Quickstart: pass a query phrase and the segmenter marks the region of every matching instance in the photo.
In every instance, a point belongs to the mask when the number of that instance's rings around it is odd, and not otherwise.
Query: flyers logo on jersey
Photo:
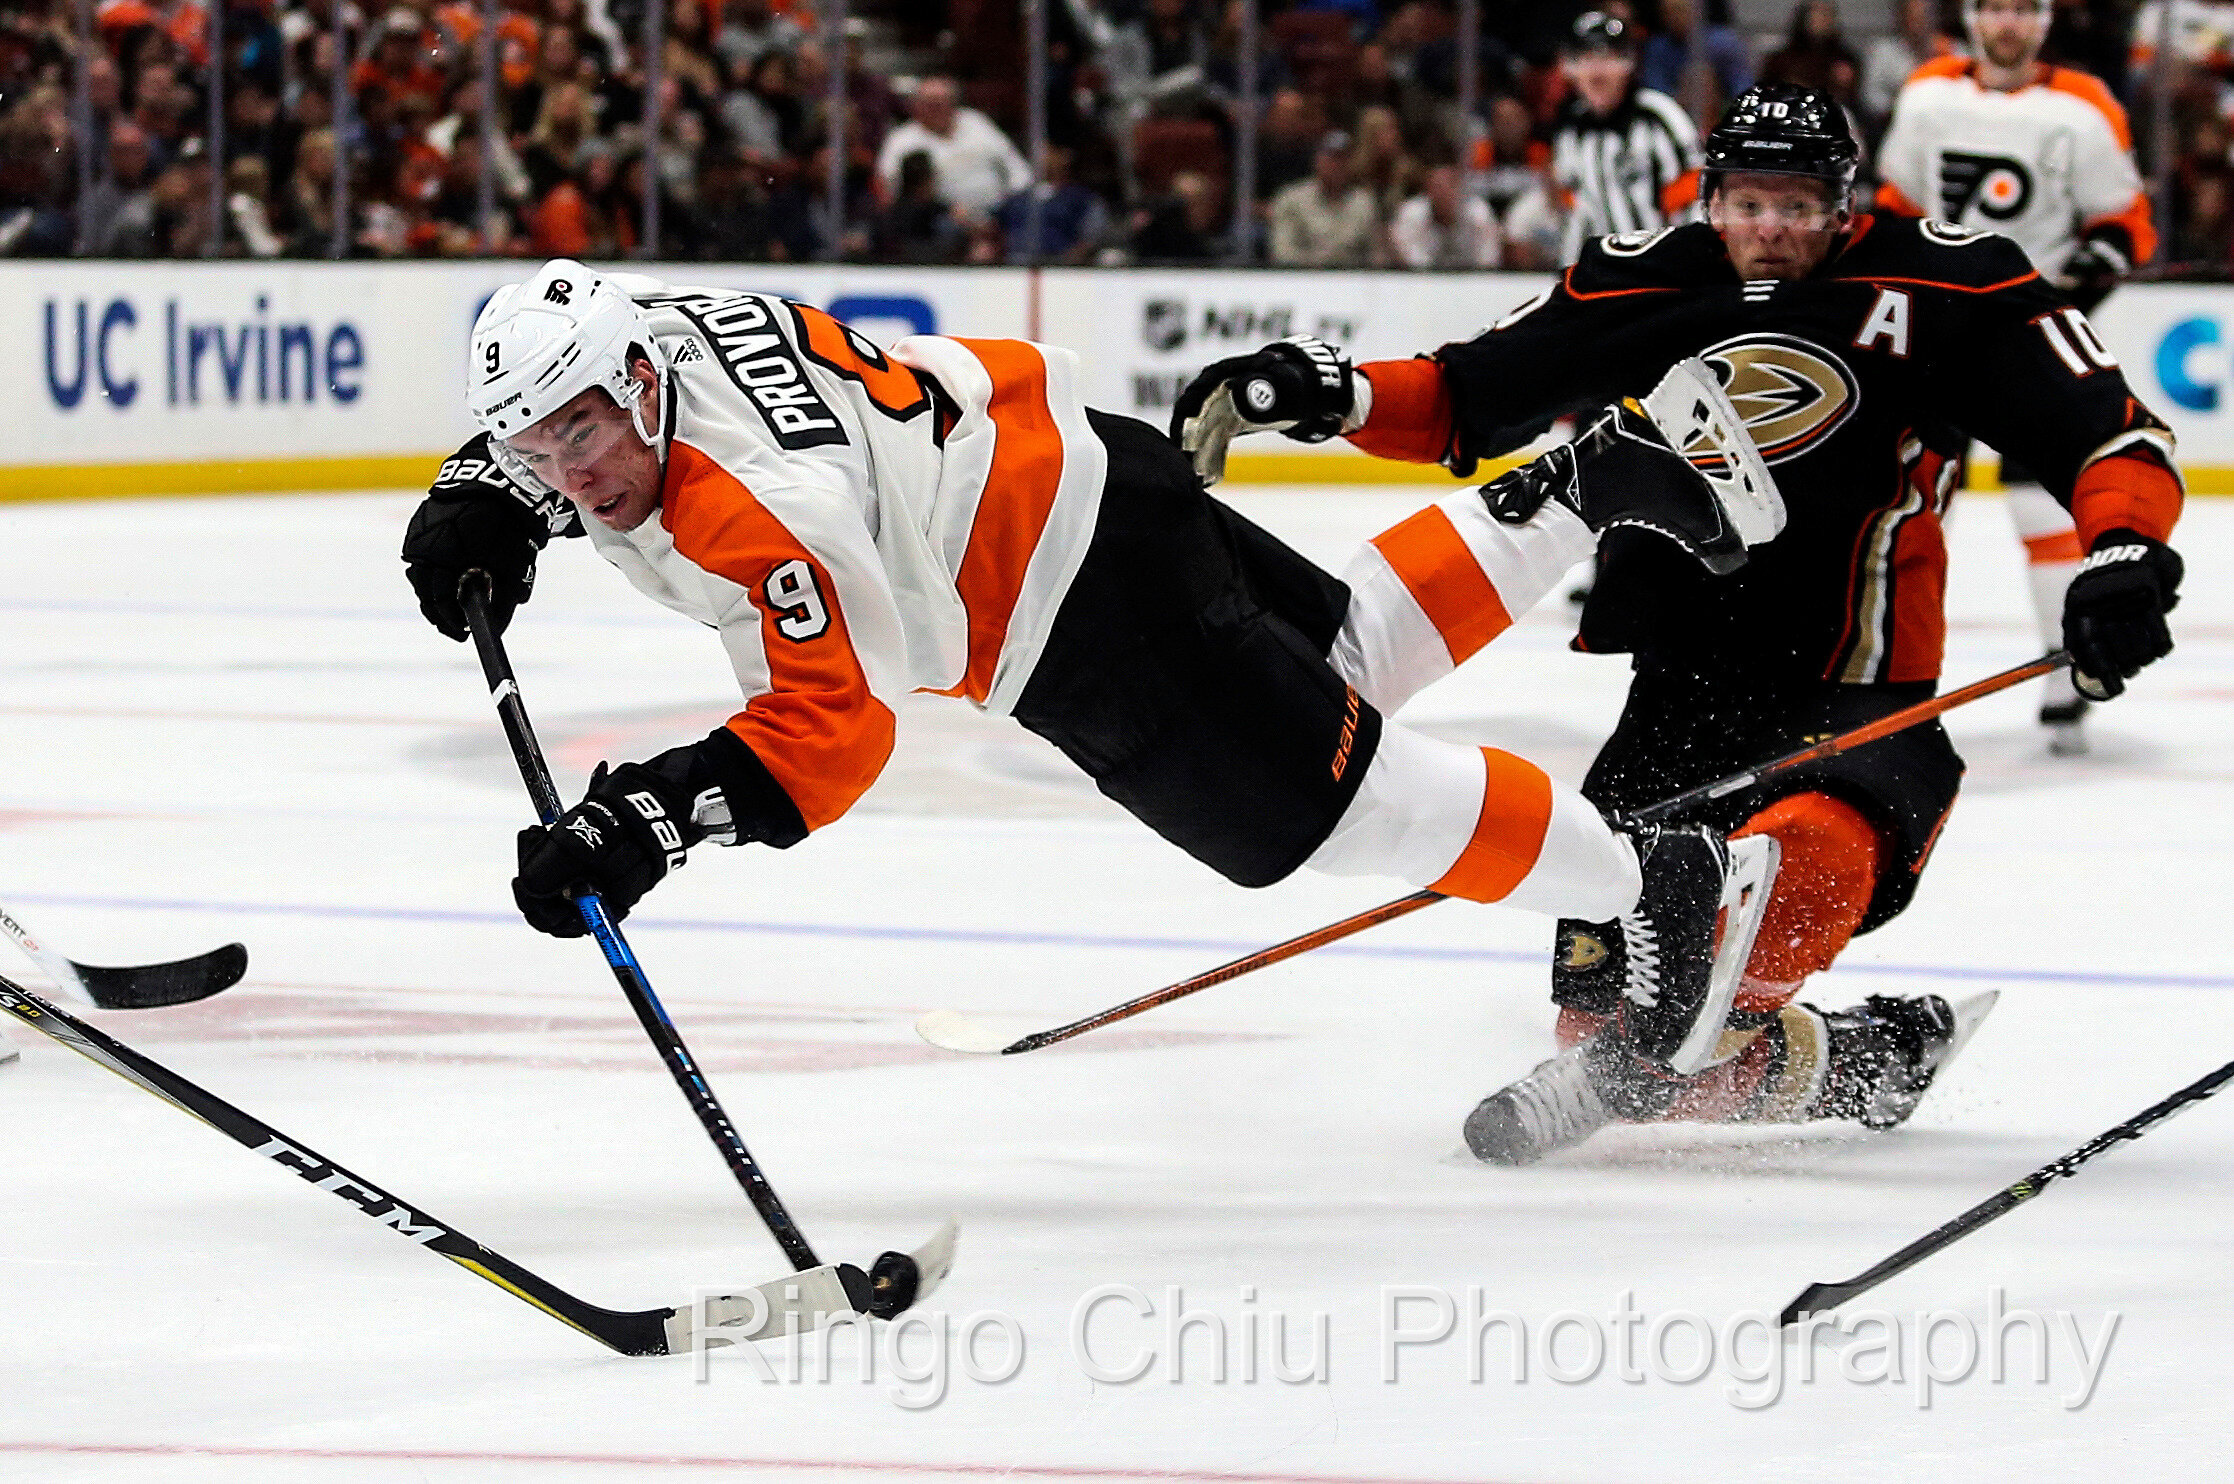
[[[1851,372],[1837,357],[1805,340],[1783,335],[1763,334],[1737,337],[1701,352],[1701,358],[1713,369],[1765,461],[1774,464],[1795,458],[1834,432],[1858,407],[1861,388]]]
[[[1941,182],[1942,214],[1948,221],[1959,221],[1973,204],[1988,221],[2007,222],[2019,216],[2031,201],[2034,188],[2031,173],[2023,163],[2011,157],[1944,150],[1941,156]]]

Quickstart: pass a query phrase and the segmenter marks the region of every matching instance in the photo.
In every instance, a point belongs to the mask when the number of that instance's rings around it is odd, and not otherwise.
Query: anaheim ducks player
[[[2080,309],[2091,313],[2130,269],[2153,256],[2156,233],[2134,160],[2127,114],[2102,82],[2090,74],[2038,61],[2052,15],[2048,0],[1968,0],[1963,11],[1976,57],[1946,57],[1924,64],[1903,87],[1879,157],[1878,209],[1960,223],[2009,236]],[[2004,477],[2012,520],[2026,549],[2029,584],[2043,640],[2053,644],[2066,588],[2083,555],[2068,513],[2005,454]],[[2086,751],[2081,722],[2086,705],[2062,674],[2050,677],[2041,716],[2054,752],[2069,755]]]
[[[1660,1003],[1647,1030],[1672,1049],[1718,1029],[1774,866],[1768,841],[1729,849],[1711,829],[1614,830],[1582,796],[1511,753],[1439,742],[1382,721],[1381,712],[1451,663],[1436,625],[1449,594],[1476,605],[1464,623],[1483,639],[1533,602],[1611,525],[1643,521],[1724,571],[1782,520],[1773,485],[1702,366],[1678,371],[1661,403],[1682,441],[1711,416],[1738,471],[1715,487],[1634,407],[1606,410],[1559,478],[1494,514],[1470,490],[1386,537],[1359,584],[1339,583],[1207,495],[1187,459],[1150,427],[1083,407],[1074,354],[1021,341],[912,336],[884,352],[821,311],[762,295],[659,286],[560,261],[490,299],[472,334],[470,410],[485,431],[453,460],[410,524],[403,553],[426,614],[444,634],[465,637],[457,584],[473,568],[492,574],[508,621],[548,535],[577,528],[648,597],[719,630],[746,704],[723,728],[650,759],[596,772],[584,800],[552,826],[521,832],[515,898],[530,924],[561,937],[583,932],[569,890],[593,887],[621,917],[701,839],[788,846],[847,812],[887,762],[901,698],[921,690],[959,697],[1046,736],[1143,822],[1237,883],[1264,886],[1305,864],[1336,874],[1385,873],[1452,895],[1618,921],[1641,944],[1640,982]],[[1331,352],[1292,347],[1312,380],[1340,371]]]
[[[1477,337],[1414,360],[1370,363],[1318,412],[1370,453],[1472,470],[1477,460],[1520,445],[1564,410],[1647,384],[1678,357],[1701,356],[1718,372],[1784,492],[1790,523],[1734,577],[1710,583],[1634,532],[1613,531],[1601,545],[1602,573],[1583,612],[1578,647],[1635,656],[1626,709],[1583,784],[1586,797],[1609,810],[1643,805],[1930,696],[1942,666],[1945,553],[1939,522],[1967,432],[2021,457],[2071,510],[2092,554],[2065,599],[2062,637],[2099,698],[2163,653],[2182,563],[2165,543],[2184,498],[2167,431],[2134,397],[2108,350],[2008,239],[1941,223],[1849,214],[1857,150],[1834,100],[1814,89],[1763,83],[1737,99],[1706,144],[1707,222],[1596,241],[1557,284]],[[1780,841],[1782,863],[1717,1066],[1697,1077],[1671,1077],[1629,1055],[1621,1036],[1593,1034],[1625,1008],[1625,945],[1601,923],[1561,923],[1552,978],[1564,1054],[1477,1108],[1465,1131],[1482,1159],[1520,1163],[1585,1137],[1612,1119],[1901,1122],[1986,1005],[1884,996],[1836,1013],[1794,1002],[1801,982],[1907,905],[1956,793],[1963,767],[1941,727],[1930,723],[1702,809],[1735,840],[1766,835]],[[1201,417],[1250,376],[1247,357],[1209,372],[1182,396],[1174,429],[1209,456],[1217,429]],[[1489,486],[1540,478],[1541,460]]]

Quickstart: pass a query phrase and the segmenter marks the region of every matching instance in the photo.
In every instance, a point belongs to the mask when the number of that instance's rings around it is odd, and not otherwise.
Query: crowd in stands
[[[1047,0],[1046,145],[1035,161],[1020,148],[1028,102],[1022,0],[854,0],[838,36],[813,0],[101,0],[0,0],[0,252],[16,256],[625,257],[645,251],[646,192],[657,192],[658,255],[665,259],[1218,264],[1440,268],[1547,267],[1562,261],[1569,198],[1551,174],[1553,132],[1577,90],[1562,44],[1583,5],[1573,0],[1481,0],[1474,56],[1463,59],[1456,0],[1257,0],[1253,17],[1245,0]],[[1845,102],[1865,142],[1881,136],[1897,87],[1918,64],[1962,47],[1954,0],[1891,0],[1892,29],[1850,41],[1835,0],[1799,0],[1782,35],[1761,38],[1733,26],[1726,0],[1597,0],[1631,36],[1635,85],[1661,93],[1702,129],[1756,77],[1816,83]],[[2169,35],[2173,205],[2168,257],[2213,272],[2234,263],[2234,0],[2055,0],[2048,59],[2098,73],[2133,112],[2144,171],[2153,167],[2156,46]],[[843,69],[842,162],[832,171],[831,68]],[[664,5],[657,68],[646,67],[647,5]],[[1252,158],[1238,160],[1245,97],[1256,107]],[[1245,76],[1243,35],[1258,36],[1253,89]],[[211,79],[222,70],[221,128],[212,128]],[[482,56],[495,59],[494,102],[483,87]],[[1474,110],[1461,107],[1462,74],[1472,72]]]

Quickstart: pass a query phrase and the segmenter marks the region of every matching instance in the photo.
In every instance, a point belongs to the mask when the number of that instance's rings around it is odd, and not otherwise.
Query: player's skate
[[[1588,1062],[1596,1037],[1543,1062],[1529,1075],[1483,1100],[1466,1120],[1462,1131],[1470,1151],[1483,1162],[1508,1166],[1526,1165],[1580,1143],[1617,1119],[1600,1092]]]
[[[1817,1117],[1855,1119],[1870,1129],[1890,1129],[1907,1120],[1940,1071],[1958,1056],[1999,998],[1994,990],[1951,1003],[1936,993],[1912,997],[1873,996],[1851,1009],[1823,1014],[1829,1043],[1824,1085],[1813,1110]]]
[[[1524,524],[1552,499],[1578,514],[1595,534],[1623,525],[1654,531],[1672,540],[1718,575],[1743,566],[1748,548],[1775,538],[1785,524],[1785,509],[1777,487],[1729,399],[1705,364],[1695,358],[1677,363],[1642,402],[1629,399],[1604,409],[1573,440],[1483,486],[1480,494],[1495,518],[1509,524]]]
[[[2090,703],[2078,694],[2066,667],[2050,673],[2046,680],[2046,696],[2039,712],[2039,723],[2046,730],[2049,752],[2058,757],[2086,756],[2089,746],[2083,723]]]
[[[1730,841],[1709,828],[1642,825],[1632,832],[1643,869],[1643,890],[1635,909],[1617,920],[1625,978],[1611,1029],[1642,1059],[1684,1077],[1711,1065],[1769,899],[1781,853],[1776,839],[1766,834]]]

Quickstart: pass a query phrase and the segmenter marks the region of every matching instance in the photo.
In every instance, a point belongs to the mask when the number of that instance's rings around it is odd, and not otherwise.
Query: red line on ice
[[[913,1473],[973,1477],[984,1476],[1104,1480],[1202,1481],[1206,1484],[1446,1484],[1417,1478],[1107,1467],[1079,1465],[1005,1465],[890,1461],[612,1454],[538,1453],[466,1450],[321,1448],[207,1444],[149,1444],[0,1441],[0,1453],[71,1455],[148,1456],[447,1463],[536,1464],[643,1467],[652,1466],[863,1473]],[[1448,1484],[1502,1484],[1480,1478]]]

